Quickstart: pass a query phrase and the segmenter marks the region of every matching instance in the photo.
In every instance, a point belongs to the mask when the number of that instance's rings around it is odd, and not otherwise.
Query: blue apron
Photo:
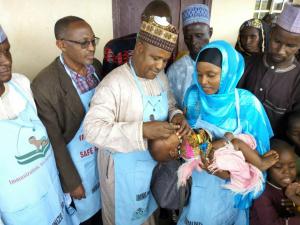
[[[67,145],[68,150],[74,164],[81,178],[83,187],[84,187],[85,191],[86,198],[80,199],[82,200],[73,199],[80,221],[83,222],[87,220],[97,213],[101,208],[100,184],[98,171],[97,164],[97,158],[98,148],[88,143],[85,139],[83,133],[83,121],[80,126],[80,127],[71,141]],[[89,105],[95,91],[95,88],[88,91],[82,94],[78,89],[77,91],[76,85],[72,79],[72,82],[79,96],[86,113],[89,109]],[[60,59],[67,73],[71,76],[71,71],[65,65],[62,55],[61,54]],[[94,77],[98,80],[97,76]]]
[[[194,171],[192,175],[192,186],[189,204],[185,207],[177,224],[180,225],[186,225],[190,224],[197,225],[248,225],[248,210],[235,208],[235,201],[236,193],[223,188],[227,181],[216,176],[210,174],[205,171],[200,172]],[[214,138],[222,138],[227,131],[218,127],[199,118],[194,127],[197,128],[203,128],[211,132]],[[239,115],[240,115],[239,98],[237,91],[236,92],[237,127],[233,132],[233,134],[238,134],[242,132]]]
[[[145,222],[152,214],[158,206],[150,190],[150,183],[152,175],[152,172],[157,162],[153,160],[148,150],[141,149],[134,152],[126,153],[113,153],[115,178],[115,225],[139,225]],[[163,90],[162,84],[158,77],[156,79],[160,83],[162,90],[161,94],[158,96],[150,96],[145,94],[132,66],[130,60],[131,71],[134,77],[137,86],[142,96],[143,104],[143,122],[154,121],[166,121],[168,116],[168,101],[167,92]]]
[[[0,178],[0,212],[1,218],[6,225],[21,225],[25,224],[36,225],[48,225],[52,224],[67,225],[76,225],[80,223],[73,223],[71,218],[67,211],[63,192],[61,188],[52,148],[45,129],[42,123],[39,119],[35,110],[27,98],[16,84],[11,81],[8,84],[18,92],[27,102],[25,108],[16,119],[8,120],[0,120],[0,128],[1,157],[0,170],[2,172]],[[72,215],[76,217],[75,210]]]

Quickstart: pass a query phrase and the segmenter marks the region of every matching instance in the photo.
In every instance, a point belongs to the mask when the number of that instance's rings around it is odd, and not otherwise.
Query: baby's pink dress
[[[230,175],[230,180],[228,184],[224,185],[224,188],[232,190],[234,192],[245,195],[250,192],[258,193],[263,187],[263,176],[261,171],[250,163],[247,163],[241,151],[237,151],[231,143],[229,143],[224,146],[218,149],[214,152],[214,156],[212,162],[208,168],[210,172],[214,173],[218,171],[229,171]],[[191,175],[193,170],[196,169],[199,171],[203,170],[201,167],[203,164],[200,158],[192,158],[192,154],[190,159],[186,159],[186,163],[184,163],[178,170],[178,186],[186,185],[186,181]],[[235,138],[239,138],[251,147],[255,151],[256,146],[256,142],[254,138],[250,135],[246,134],[240,134],[235,136]]]

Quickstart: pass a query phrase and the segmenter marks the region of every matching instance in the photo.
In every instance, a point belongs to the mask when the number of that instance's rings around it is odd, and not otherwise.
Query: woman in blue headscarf
[[[252,135],[256,140],[258,153],[262,155],[269,151],[269,140],[273,135],[269,121],[263,107],[257,98],[252,94],[245,90],[236,88],[237,84],[241,77],[244,71],[244,59],[230,44],[224,41],[215,41],[210,43],[200,51],[197,57],[195,70],[193,75],[194,83],[188,90],[185,96],[184,104],[187,111],[186,116],[191,127],[195,129],[203,128],[210,131],[215,139],[224,138],[224,133],[229,132],[236,134],[244,133]],[[184,209],[178,224],[229,225],[227,224],[244,225],[248,224],[248,209],[251,205],[252,199],[258,197],[250,193],[243,196],[221,187],[229,181],[205,172],[200,172],[194,171],[192,177],[193,182],[190,200],[188,205]]]

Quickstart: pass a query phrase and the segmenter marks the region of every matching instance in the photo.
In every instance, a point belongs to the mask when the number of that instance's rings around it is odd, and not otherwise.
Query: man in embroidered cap
[[[289,114],[300,110],[300,66],[295,57],[295,55],[300,47],[300,9],[298,5],[293,5],[286,3],[284,8],[271,32],[269,49],[268,53],[262,54],[249,59],[243,76],[239,84],[239,87],[247,89],[254,93],[263,104],[270,120],[274,133],[276,137],[285,138],[286,129]]]
[[[153,169],[156,163],[149,154],[147,141],[167,137],[176,132],[180,137],[191,131],[181,111],[175,107],[175,101],[169,88],[168,81],[164,71],[167,62],[177,42],[177,33],[175,27],[168,23],[165,17],[150,16],[143,21],[137,39],[132,58],[125,64],[117,68],[105,77],[96,91],[91,103],[91,107],[84,121],[84,127],[86,139],[97,146],[99,150],[100,179],[103,204],[103,222],[107,225],[119,225],[128,224],[132,225],[155,224],[152,214],[157,207],[150,190],[150,182]]]
[[[137,33],[133,33],[125,36],[110,40],[104,47],[103,70],[104,75],[108,74],[111,71],[117,67],[127,62],[130,57],[132,56],[136,41]],[[168,22],[172,22],[172,18],[171,11],[167,3],[161,0],[153,0],[146,6],[141,16],[152,16],[150,15],[156,16],[167,17]]]
[[[189,55],[185,55],[177,61],[171,65],[167,72],[167,75],[170,83],[170,87],[174,94],[177,103],[180,108],[182,108],[183,101],[186,90],[191,85],[192,81],[192,76],[194,68],[195,60],[197,54],[201,49],[204,46],[208,43],[211,37],[212,33],[212,29],[210,26],[210,18],[209,9],[207,5],[201,4],[195,4],[189,6],[183,10],[182,14],[182,18],[184,39],[186,45],[189,51]]]
[[[30,88],[30,81],[26,76],[16,73],[12,73],[12,57],[10,51],[10,44],[4,31],[0,24],[0,127],[1,171],[0,182],[1,186],[0,201],[0,224],[21,225],[19,224],[43,225],[55,224],[58,219],[61,224],[70,225],[76,225],[71,222],[70,215],[66,212],[65,200],[59,179],[52,148],[44,126],[38,117],[33,97]],[[44,143],[41,148],[31,144],[29,140],[34,139],[38,142]]]

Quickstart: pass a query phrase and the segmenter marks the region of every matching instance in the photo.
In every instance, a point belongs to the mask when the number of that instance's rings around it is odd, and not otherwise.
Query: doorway
[[[112,0],[113,27],[113,34],[114,38],[125,36],[129,34],[136,33],[139,31],[141,20],[141,15],[144,9],[152,0]],[[186,6],[197,3],[207,4],[211,10],[211,4],[212,0],[163,0],[171,7],[172,17],[172,24],[176,26],[179,32],[178,45],[178,51],[186,50],[186,47],[184,43],[182,29],[181,12]]]

